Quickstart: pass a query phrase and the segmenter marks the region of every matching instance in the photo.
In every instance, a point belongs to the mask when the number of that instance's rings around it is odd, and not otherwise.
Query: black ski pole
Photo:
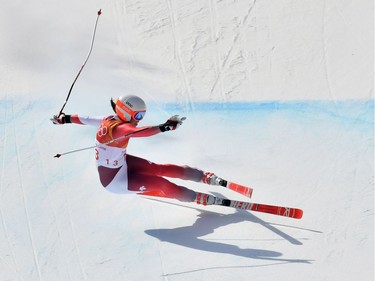
[[[101,14],[101,9],[97,12],[97,16],[95,24],[90,48],[87,56],[77,75],[74,80],[71,86],[66,99],[57,117],[60,117],[69,98],[71,94],[73,88],[78,78],[87,62],[90,56],[92,51],[95,38],[96,31],[99,17]]]

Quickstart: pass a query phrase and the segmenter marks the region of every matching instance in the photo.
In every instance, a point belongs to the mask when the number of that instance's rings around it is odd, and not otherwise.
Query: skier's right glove
[[[186,118],[187,117],[184,117],[180,118],[179,115],[175,115],[170,118],[163,124],[159,125],[160,130],[163,132],[177,129],[183,122]]]
[[[58,125],[66,124],[67,123],[71,123],[71,119],[70,121],[71,115],[65,115],[64,113],[62,114],[61,114],[58,118],[55,114],[52,119],[51,117],[50,120],[51,120],[53,124]]]

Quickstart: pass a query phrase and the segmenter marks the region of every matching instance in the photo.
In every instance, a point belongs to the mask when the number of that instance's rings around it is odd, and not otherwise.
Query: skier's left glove
[[[70,121],[71,115],[65,115],[64,113],[62,114],[61,114],[58,118],[55,114],[52,119],[51,117],[50,120],[51,120],[53,124],[58,125],[66,124],[67,123],[71,123],[71,119]]]
[[[186,118],[187,117],[179,117],[179,115],[175,115],[170,118],[163,124],[159,125],[160,130],[163,132],[177,129],[183,122]]]

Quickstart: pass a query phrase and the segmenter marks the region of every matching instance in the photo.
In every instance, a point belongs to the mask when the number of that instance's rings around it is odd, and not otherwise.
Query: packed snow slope
[[[368,0],[292,1],[179,0],[45,1],[2,0],[0,12],[0,169],[0,280],[22,281],[109,280],[166,280],[170,281],[213,280],[287,280],[372,281],[374,277],[374,163],[373,2]],[[146,100],[149,109],[142,125],[160,124],[172,115],[179,114],[188,118],[180,129],[150,138],[131,140],[128,152],[156,162],[195,166],[236,182],[251,186],[255,189],[251,201],[302,208],[305,216],[298,220],[213,206],[205,207],[173,201],[151,200],[134,195],[124,196],[110,194],[101,187],[97,176],[92,149],[56,158],[52,155],[92,146],[96,128],[74,125],[54,126],[48,119],[58,113],[89,49],[98,9],[103,12],[99,20],[93,52],[74,87],[64,112],[94,115],[112,114],[108,99],[127,94],[138,94]],[[196,183],[174,180],[190,188],[236,199],[244,198],[227,190]]]

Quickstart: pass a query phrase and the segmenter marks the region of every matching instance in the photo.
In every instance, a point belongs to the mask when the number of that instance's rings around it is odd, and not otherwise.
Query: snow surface
[[[0,12],[0,153],[1,157],[0,190],[0,280],[90,280],[190,280],[335,280],[374,281],[374,167],[373,2],[369,0],[291,1],[180,0],[44,1],[2,0]],[[64,112],[93,115],[110,114],[109,98],[129,93],[139,94],[147,101],[149,108],[143,125],[159,124],[174,114],[185,115],[187,120],[180,130],[130,142],[129,152],[160,163],[186,164],[214,172],[227,179],[254,187],[253,201],[302,208],[305,213],[301,220],[215,207],[205,207],[173,201],[163,202],[132,196],[120,196],[107,193],[99,183],[91,150],[54,159],[55,154],[92,145],[96,128],[70,125],[54,127],[48,119],[60,110],[70,87],[87,54],[97,13],[101,7],[103,12],[100,18],[93,52],[74,88]],[[242,197],[229,191],[190,182],[176,181],[196,190],[202,190],[238,199]]]

